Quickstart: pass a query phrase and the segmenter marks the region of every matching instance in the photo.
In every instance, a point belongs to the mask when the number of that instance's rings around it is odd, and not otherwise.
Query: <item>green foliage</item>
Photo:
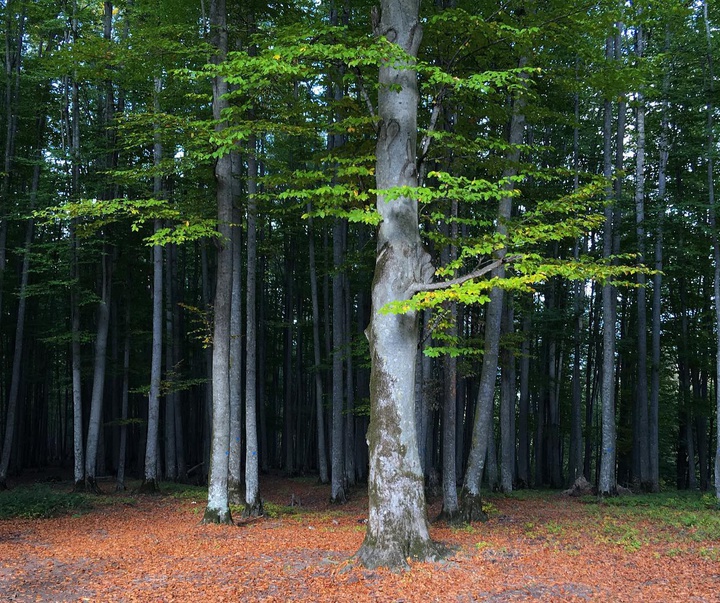
[[[28,519],[47,518],[74,512],[84,512],[91,508],[91,502],[95,496],[81,493],[69,493],[60,491],[45,484],[36,484],[28,486],[20,486],[10,490],[0,491],[0,519],[6,519],[19,518]]]

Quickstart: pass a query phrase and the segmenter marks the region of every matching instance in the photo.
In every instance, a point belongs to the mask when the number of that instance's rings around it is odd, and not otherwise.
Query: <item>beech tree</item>
[[[418,187],[416,158],[418,90],[411,57],[417,57],[423,31],[419,21],[419,0],[383,0],[379,17],[374,22],[375,34],[402,48],[409,58],[406,62],[394,61],[380,67],[378,99],[379,132],[376,153],[377,210],[382,219],[378,230],[376,265],[372,289],[372,316],[367,332],[372,364],[370,392],[371,400],[371,420],[367,435],[370,449],[369,486],[370,503],[367,530],[358,558],[366,567],[406,567],[408,558],[431,561],[440,557],[441,549],[430,539],[425,507],[423,484],[414,419],[415,361],[418,338],[417,313],[387,314],[382,309],[389,303],[407,299],[413,286],[430,282],[434,270],[419,238],[417,200],[408,195],[386,200],[387,192],[398,187]]]

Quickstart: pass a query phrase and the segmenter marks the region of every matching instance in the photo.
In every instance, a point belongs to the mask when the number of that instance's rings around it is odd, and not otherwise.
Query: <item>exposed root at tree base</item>
[[[437,517],[435,521],[438,522],[444,522],[450,525],[456,525],[463,524],[465,521],[462,513],[460,509],[448,511],[443,508],[440,513]]]
[[[393,570],[407,570],[411,568],[409,562],[439,562],[452,553],[451,549],[440,543],[429,540],[417,540],[411,543],[382,543],[365,541],[354,557],[363,566],[368,569],[375,569],[383,567]]]
[[[482,507],[482,499],[479,494],[475,495],[463,491],[460,504],[460,517],[459,522],[470,523],[479,521],[484,522],[488,520],[488,516],[484,511]]]
[[[263,501],[258,498],[255,502],[251,503],[246,503],[242,513],[242,518],[246,519],[249,518],[256,518],[260,517],[264,515]]]
[[[201,521],[202,524],[219,524],[234,525],[229,508],[227,511],[221,511],[217,509],[206,508],[203,518]]]

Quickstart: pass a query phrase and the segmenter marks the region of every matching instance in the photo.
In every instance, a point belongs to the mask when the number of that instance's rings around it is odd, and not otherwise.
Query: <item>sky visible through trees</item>
[[[425,495],[443,495],[442,517],[454,523],[483,520],[482,491],[569,486],[582,475],[604,496],[615,496],[619,486],[652,493],[671,488],[712,491],[720,501],[720,246],[716,227],[718,6],[709,2],[483,2],[398,0],[264,3],[206,0],[100,2],[7,0],[0,2],[3,66],[0,129],[0,488],[31,467],[61,466],[72,472],[76,489],[97,490],[97,478],[142,479],[144,491],[178,480],[209,484],[205,522],[231,522],[230,504],[243,503],[245,516],[262,515],[262,474],[317,475],[340,505],[358,488],[369,488],[370,521],[359,557],[367,566],[404,566],[408,557],[435,559],[444,553],[427,535]]]

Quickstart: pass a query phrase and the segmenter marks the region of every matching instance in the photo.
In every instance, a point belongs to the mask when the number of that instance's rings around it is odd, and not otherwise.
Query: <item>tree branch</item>
[[[444,290],[456,285],[460,285],[467,281],[479,278],[507,263],[517,260],[519,258],[518,254],[513,256],[508,256],[496,260],[463,276],[447,281],[432,283],[416,283],[410,286],[407,291],[407,297],[409,298],[418,293],[439,290]]]

